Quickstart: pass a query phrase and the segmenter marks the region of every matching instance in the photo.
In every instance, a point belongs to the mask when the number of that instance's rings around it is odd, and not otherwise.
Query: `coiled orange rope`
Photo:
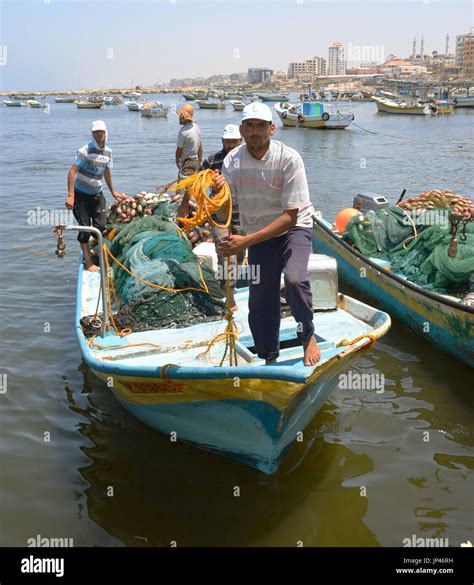
[[[226,181],[219,191],[213,192],[212,196],[208,195],[208,191],[213,190],[215,185],[215,172],[209,169],[197,173],[177,183],[172,189],[177,190],[186,190],[187,194],[195,199],[198,205],[195,215],[191,218],[176,218],[184,226],[183,231],[187,231],[191,228],[202,225],[208,221],[217,227],[226,228],[230,237],[231,233],[230,227],[232,215],[232,198],[230,189]],[[238,328],[234,320],[230,304],[230,285],[229,262],[226,261],[226,316],[227,324],[224,332],[214,337],[210,342],[206,350],[197,356],[202,359],[208,356],[213,345],[217,342],[225,340],[226,344],[223,356],[219,365],[222,366],[227,355],[229,360],[229,366],[238,365],[236,342],[238,335]],[[212,214],[222,209],[226,209],[226,219],[223,225],[213,219]]]

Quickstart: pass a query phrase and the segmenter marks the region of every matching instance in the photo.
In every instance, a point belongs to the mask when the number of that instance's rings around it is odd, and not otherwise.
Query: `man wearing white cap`
[[[121,200],[121,194],[113,189],[111,170],[113,166],[111,148],[106,146],[107,136],[107,129],[104,121],[97,120],[92,122],[91,129],[92,140],[77,151],[74,161],[68,173],[68,197],[64,205],[73,210],[74,215],[79,224],[98,228],[102,233],[105,229],[106,223],[106,201],[102,191],[102,179],[104,178],[113,197],[117,200]],[[98,267],[92,263],[89,245],[90,237],[90,232],[79,232],[78,237],[83,253],[85,268],[90,271],[98,271]]]
[[[224,159],[229,152],[240,145],[242,143],[242,139],[238,125],[229,124],[224,127],[223,135],[221,136],[223,149],[205,159],[202,165],[201,169],[211,169],[221,171]]]
[[[244,107],[240,129],[246,143],[228,153],[224,161],[221,175],[216,176],[216,187],[220,188],[226,180],[238,205],[241,224],[246,236],[232,235],[220,246],[220,253],[226,256],[235,255],[248,247],[249,269],[257,268],[261,276],[258,283],[250,280],[249,307],[249,323],[258,355],[269,364],[276,362],[279,352],[280,308],[280,280],[282,271],[285,277],[285,296],[297,324],[297,335],[304,347],[304,364],[308,366],[316,364],[321,354],[314,337],[313,309],[310,285],[306,277],[309,257],[312,247],[312,208],[304,165],[299,153],[280,142],[271,139],[275,129],[270,108],[258,101]]]

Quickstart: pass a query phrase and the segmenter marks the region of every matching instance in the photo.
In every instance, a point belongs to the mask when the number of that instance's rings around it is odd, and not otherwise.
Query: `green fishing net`
[[[456,254],[451,258],[448,253],[451,236],[446,210],[438,209],[425,212],[407,212],[416,226],[418,237],[413,239],[414,232],[413,225],[404,212],[397,207],[368,212],[354,217],[346,228],[344,239],[353,245],[366,256],[384,259],[390,262],[392,271],[401,275],[428,290],[441,293],[463,294],[473,290],[474,258],[474,224],[470,221],[465,227],[465,241],[459,232],[457,237]]]
[[[119,302],[114,317],[119,329],[129,327],[136,331],[159,328],[182,327],[223,317],[225,310],[225,303],[222,299],[222,290],[212,271],[204,264],[199,266],[197,256],[193,253],[191,244],[187,238],[183,238],[178,234],[175,224],[169,221],[170,211],[168,202],[156,207],[153,216],[146,216],[120,226],[110,243],[110,250],[114,257],[137,277],[148,282],[171,289],[195,288],[199,290],[191,290],[176,292],[154,288],[130,275],[114,261],[110,260],[115,288]],[[203,290],[203,278],[208,289],[208,293]]]

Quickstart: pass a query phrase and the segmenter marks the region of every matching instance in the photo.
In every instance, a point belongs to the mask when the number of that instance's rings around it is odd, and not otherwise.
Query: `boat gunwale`
[[[379,272],[408,288],[421,295],[432,299],[457,310],[470,314],[474,314],[474,307],[469,307],[468,305],[464,305],[436,292],[429,291],[410,281],[406,280],[384,267],[377,264],[361,253],[350,246],[344,241],[333,233],[331,229],[326,226],[319,218],[314,217],[313,234],[317,226],[324,230],[332,239],[356,257],[370,266]]]
[[[157,378],[166,367],[166,375],[176,379],[231,379],[237,377],[244,379],[267,379],[306,385],[311,382],[330,366],[333,361],[339,361],[352,353],[358,352],[373,341],[369,337],[363,337],[355,343],[344,348],[332,355],[321,361],[315,366],[298,366],[298,372],[289,371],[294,368],[294,364],[270,366],[264,365],[246,366],[185,366],[170,363],[158,366],[140,366],[100,360],[93,353],[86,340],[80,323],[81,315],[83,279],[84,268],[81,254],[81,260],[79,264],[76,297],[76,304],[75,327],[78,340],[84,360],[95,371],[129,377]],[[388,331],[391,325],[390,315],[357,299],[338,293],[338,299],[342,302],[346,299],[360,306],[369,308],[372,312],[373,321],[368,322],[373,328],[372,332],[378,340]],[[302,373],[303,368],[308,369],[307,376]]]

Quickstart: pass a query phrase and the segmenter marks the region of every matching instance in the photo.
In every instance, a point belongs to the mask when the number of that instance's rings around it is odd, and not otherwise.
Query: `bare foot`
[[[304,366],[311,366],[316,365],[320,358],[321,353],[319,348],[313,335],[307,342],[303,343],[304,351]]]
[[[98,272],[100,271],[99,267],[93,264],[89,265],[91,266],[86,266],[86,270],[90,271],[91,272]]]

